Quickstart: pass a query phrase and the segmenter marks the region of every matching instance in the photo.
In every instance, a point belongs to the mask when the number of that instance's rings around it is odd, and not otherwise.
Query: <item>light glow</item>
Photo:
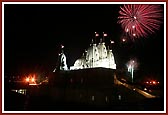
[[[136,36],[135,32],[133,35],[134,36]]]
[[[124,38],[121,40],[124,42],[127,40]]]
[[[26,82],[29,82],[29,78],[26,78]]]
[[[39,85],[35,83],[30,83],[32,84],[28,84],[31,85]]]
[[[153,80],[153,84],[156,84],[155,80],[154,82]]]
[[[127,32],[130,30],[127,28],[126,31]]]
[[[36,80],[33,78],[30,80],[33,82]]]

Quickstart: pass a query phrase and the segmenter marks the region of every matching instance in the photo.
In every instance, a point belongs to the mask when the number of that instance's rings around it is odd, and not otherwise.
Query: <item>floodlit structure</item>
[[[92,44],[91,42],[90,46],[81,57],[82,58],[77,59],[74,64],[73,66],[70,66],[70,70],[86,69],[91,68],[103,68],[116,69],[116,66],[114,56],[111,49],[108,47],[107,49],[105,43],[101,38],[99,44],[94,43],[92,39]],[[66,57],[63,51],[63,50],[64,46],[62,45],[61,44],[61,48],[62,52],[59,54],[58,58],[58,62],[57,66],[54,70],[53,72],[55,72],[57,70],[68,70],[68,68],[66,62]],[[106,36],[108,35],[106,34],[104,34],[104,31],[103,33],[103,39],[105,35]],[[100,35],[96,33],[95,32],[95,37]],[[113,41],[112,43],[114,43]]]
[[[49,79],[49,83],[52,88],[51,95],[53,99],[60,102],[64,102],[71,103],[71,102],[83,105],[83,104],[87,106],[90,105],[102,106],[103,105],[108,105],[112,103],[118,102],[118,96],[116,88],[115,88],[117,83],[116,72],[116,66],[114,56],[111,49],[108,47],[107,49],[105,44],[104,39],[100,39],[100,42],[97,44],[92,41],[92,42],[89,47],[83,54],[80,58],[75,61],[73,66],[70,67],[70,71],[67,69],[66,60],[65,54],[63,52],[63,47],[61,47],[62,53],[59,55],[57,67],[50,75]],[[100,35],[97,33],[95,33],[95,38]],[[103,33],[104,37],[108,35]]]
[[[62,52],[60,55],[60,70],[68,70],[68,68],[66,62],[66,57],[64,53]]]
[[[90,45],[91,46],[87,49],[85,54],[83,54],[83,56],[75,61],[74,66],[71,66],[70,69],[71,70],[83,69],[90,68],[96,68],[101,67],[105,68],[116,69],[116,66],[114,56],[112,52],[112,50],[106,48],[105,43],[105,42],[101,40],[103,39],[101,39],[99,44],[98,45],[92,42]]]
[[[67,64],[66,61],[66,57],[63,50],[64,46],[62,44],[61,47],[61,53],[58,54],[58,56],[57,67],[52,71],[55,72],[57,70],[68,70]]]

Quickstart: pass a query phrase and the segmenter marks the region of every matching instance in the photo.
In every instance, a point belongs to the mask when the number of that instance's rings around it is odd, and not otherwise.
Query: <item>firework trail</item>
[[[120,7],[119,15],[118,20],[119,18],[118,22],[124,30],[127,35],[129,35],[129,37],[134,38],[146,37],[150,34],[155,33],[155,30],[159,30],[160,26],[160,25],[163,21],[163,9],[160,5],[138,4],[130,4],[126,5],[122,6],[124,7]]]

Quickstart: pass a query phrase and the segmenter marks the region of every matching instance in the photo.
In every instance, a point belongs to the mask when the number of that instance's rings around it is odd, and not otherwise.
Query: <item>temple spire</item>
[[[110,50],[109,46],[108,45],[108,50]]]
[[[93,38],[90,45],[91,47],[94,43]]]
[[[63,51],[64,48],[64,45],[61,44],[61,53],[64,53],[64,49]]]
[[[95,45],[96,43],[96,37],[100,36],[99,35],[96,31],[95,34]]]

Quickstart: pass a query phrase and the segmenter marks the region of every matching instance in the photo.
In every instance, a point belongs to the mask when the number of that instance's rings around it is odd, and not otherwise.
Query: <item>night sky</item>
[[[99,33],[105,32],[109,35],[105,40],[108,45],[110,39],[116,43],[111,45],[115,58],[116,63],[118,68],[126,68],[126,62],[130,59],[135,57],[138,61],[139,65],[138,70],[144,70],[150,72],[157,72],[163,74],[164,56],[164,39],[163,35],[164,31],[163,27],[164,23],[161,26],[160,30],[156,31],[156,33],[151,35],[147,38],[141,38],[133,41],[129,40],[124,43],[121,41],[123,29],[122,31],[120,24],[117,23],[119,14],[120,7],[121,5],[116,5],[112,4],[106,5],[85,5],[87,4],[79,5],[74,5],[70,4],[58,5],[54,4],[50,5],[11,5],[5,5],[4,26],[5,33],[4,42],[4,47],[5,51],[4,56],[5,75],[20,74],[28,74],[29,72],[44,71],[52,71],[56,65],[57,57],[62,43],[65,47],[64,51],[67,58],[67,62],[68,66],[72,66],[76,59],[80,58],[84,50],[88,48],[91,41],[94,37],[94,33],[95,31]],[[100,37],[95,40],[99,41]]]

